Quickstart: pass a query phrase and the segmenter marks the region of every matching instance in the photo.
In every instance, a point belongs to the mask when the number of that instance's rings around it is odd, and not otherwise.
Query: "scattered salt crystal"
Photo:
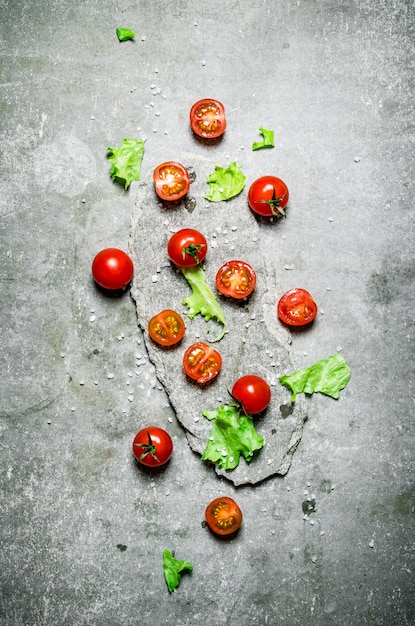
[[[168,422],[171,423],[172,423],[173,420],[172,417],[168,417]]]
[[[328,220],[329,222],[333,222],[334,220],[334,218],[333,217],[329,217]]]
[[[194,419],[194,423],[195,421],[196,423],[199,421],[199,417],[195,417]]]
[[[90,119],[93,120],[95,120],[95,116],[93,115],[91,115]]]
[[[64,358],[65,357],[65,353],[63,352],[61,352],[60,355],[61,358]]]
[[[355,158],[354,156],[354,160],[357,164],[359,161],[360,163],[361,157],[357,156]]]
[[[84,386],[84,384],[85,384],[83,380],[80,380],[79,383],[80,386]]]
[[[229,462],[233,463],[232,462],[234,461],[234,457],[232,456],[229,457]]]
[[[96,319],[96,316],[95,315],[91,315],[89,320],[92,324]]]
[[[370,548],[374,548],[374,541],[373,539],[368,543],[370,544],[368,544]]]
[[[152,279],[152,283],[156,283],[158,280],[158,279],[157,275],[153,275],[151,281]]]
[[[71,408],[72,413],[73,412],[75,411],[75,407],[73,405]]]
[[[94,385],[98,385],[98,381],[96,379],[94,382]]]
[[[112,379],[114,378],[114,374],[112,373],[108,373],[107,377],[108,379]]]
[[[342,351],[342,347],[340,346],[337,347],[337,352],[341,352]]]
[[[206,60],[202,60],[201,63],[202,66],[206,66]]]
[[[128,396],[128,401],[131,402],[134,400],[134,396],[131,394],[129,395]]]

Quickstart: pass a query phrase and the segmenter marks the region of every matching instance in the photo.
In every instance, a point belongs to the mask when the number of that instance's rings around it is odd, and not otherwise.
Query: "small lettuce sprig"
[[[163,570],[164,576],[169,592],[172,592],[179,586],[181,577],[181,572],[186,571],[193,572],[193,566],[188,561],[175,559],[172,552],[167,549],[163,551]]]
[[[112,179],[122,181],[126,190],[133,180],[140,180],[141,169],[141,165],[144,153],[144,149],[145,141],[132,138],[125,138],[122,142],[119,148],[107,148],[109,154],[108,158],[112,165],[110,172]]]
[[[226,168],[215,166],[215,171],[211,173],[207,181],[210,186],[210,192],[204,197],[212,202],[218,202],[229,199],[239,194],[243,189],[245,185],[246,177],[241,171],[241,167],[235,162],[233,162]]]
[[[253,151],[265,148],[274,148],[274,130],[268,130],[260,126],[259,130],[263,137],[263,141],[257,141],[252,144],[252,149]]]
[[[216,342],[222,339],[226,331],[226,321],[224,312],[218,303],[211,289],[206,281],[205,274],[201,264],[187,268],[181,268],[182,272],[192,289],[192,294],[182,301],[188,309],[188,316],[191,320],[199,313],[205,318],[206,322],[213,318],[222,325],[222,331],[218,337],[212,341]]]
[[[317,392],[327,395],[335,399],[339,398],[340,392],[349,382],[351,375],[351,370],[342,355],[337,353],[319,361],[307,368],[300,369],[289,375],[284,375],[279,377],[280,383],[288,388],[292,391],[291,402],[295,401],[297,395],[301,393],[310,394]]]

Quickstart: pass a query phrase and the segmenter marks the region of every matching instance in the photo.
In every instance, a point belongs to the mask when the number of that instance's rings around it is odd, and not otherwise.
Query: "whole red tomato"
[[[150,426],[139,431],[135,437],[133,442],[132,449],[135,458],[142,464],[149,467],[156,467],[164,465],[171,457],[173,449],[173,443],[169,434],[162,428],[155,426]]]
[[[273,216],[279,218],[285,215],[285,208],[289,199],[289,191],[287,185],[279,178],[267,175],[259,178],[252,183],[248,193],[248,201],[249,205],[254,212],[263,216]]]
[[[126,253],[116,248],[108,248],[100,251],[95,257],[92,264],[92,275],[97,284],[108,290],[116,290],[123,289],[129,284],[133,277],[134,269],[132,261]]]
[[[179,267],[190,267],[198,265],[205,257],[207,252],[207,241],[203,234],[196,230],[191,228],[184,228],[173,234],[168,243],[167,250],[168,256],[173,263]]]
[[[233,386],[231,396],[240,403],[245,413],[249,415],[254,415],[259,413],[266,409],[270,402],[271,396],[271,391],[267,382],[262,378],[256,375],[245,375],[238,379]]]

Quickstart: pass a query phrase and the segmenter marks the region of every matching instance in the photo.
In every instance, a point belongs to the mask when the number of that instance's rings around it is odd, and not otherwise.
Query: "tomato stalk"
[[[197,263],[201,262],[198,256],[199,251],[201,248],[206,246],[208,244],[199,244],[197,245],[192,243],[182,249],[182,258],[185,259],[186,254],[187,254],[196,260]]]
[[[136,459],[140,462],[149,455],[153,457],[155,461],[159,462],[159,460],[156,454],[156,447],[153,443],[152,439],[149,432],[147,430],[148,440],[148,444],[135,443],[134,445],[139,447],[143,449],[143,453]]]
[[[263,203],[267,203],[271,209],[272,215],[278,217],[285,216],[286,214],[284,210],[280,205],[286,195],[286,191],[281,197],[277,197],[275,187],[273,187],[273,194],[272,198],[268,200],[266,199],[258,200],[258,202]]]

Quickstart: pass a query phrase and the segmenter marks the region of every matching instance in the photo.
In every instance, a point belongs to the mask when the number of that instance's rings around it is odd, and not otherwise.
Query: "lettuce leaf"
[[[234,161],[226,168],[215,166],[215,171],[211,173],[207,181],[210,186],[210,192],[204,197],[212,202],[217,202],[229,199],[239,194],[244,189],[246,176],[241,172],[241,168]]]
[[[337,353],[321,360],[309,367],[298,370],[290,375],[284,375],[279,377],[280,383],[288,388],[292,391],[291,402],[294,402],[297,394],[301,393],[310,394],[317,392],[333,397],[338,400],[340,391],[346,386],[351,376],[351,370],[342,356]]]
[[[135,37],[135,33],[131,30],[127,28],[117,28],[116,30],[116,34],[120,42],[123,42],[134,38]]]
[[[188,561],[175,559],[171,551],[167,550],[163,550],[163,567],[164,577],[168,587],[169,591],[172,592],[177,588],[180,583],[181,576],[180,575],[181,572],[186,570],[191,572],[193,571],[193,567]]]
[[[261,126],[259,129],[263,136],[263,140],[252,143],[252,150],[256,150],[264,148],[274,148],[274,130],[267,130]]]
[[[203,411],[203,415],[208,419],[213,421],[211,432],[206,448],[201,458],[203,460],[209,460],[216,464],[220,468],[228,470],[238,466],[241,454],[242,454],[247,462],[251,460],[254,452],[262,448],[264,441],[263,437],[258,434],[254,427],[252,418],[244,414],[241,414],[238,406],[232,405],[221,405],[218,409],[211,411]]]
[[[208,284],[206,282],[204,270],[200,264],[189,268],[181,268],[182,272],[192,289],[192,295],[182,301],[189,309],[188,316],[192,320],[199,312],[205,319],[207,323],[212,318],[223,325],[222,333],[213,341],[219,341],[224,335],[226,331],[226,324],[225,315]]]
[[[133,180],[140,180],[140,172],[141,164],[144,152],[144,147],[145,141],[131,138],[125,138],[118,149],[110,147],[107,149],[110,154],[108,157],[113,166],[110,171],[110,175],[114,180],[117,179],[123,182],[126,190]]]

